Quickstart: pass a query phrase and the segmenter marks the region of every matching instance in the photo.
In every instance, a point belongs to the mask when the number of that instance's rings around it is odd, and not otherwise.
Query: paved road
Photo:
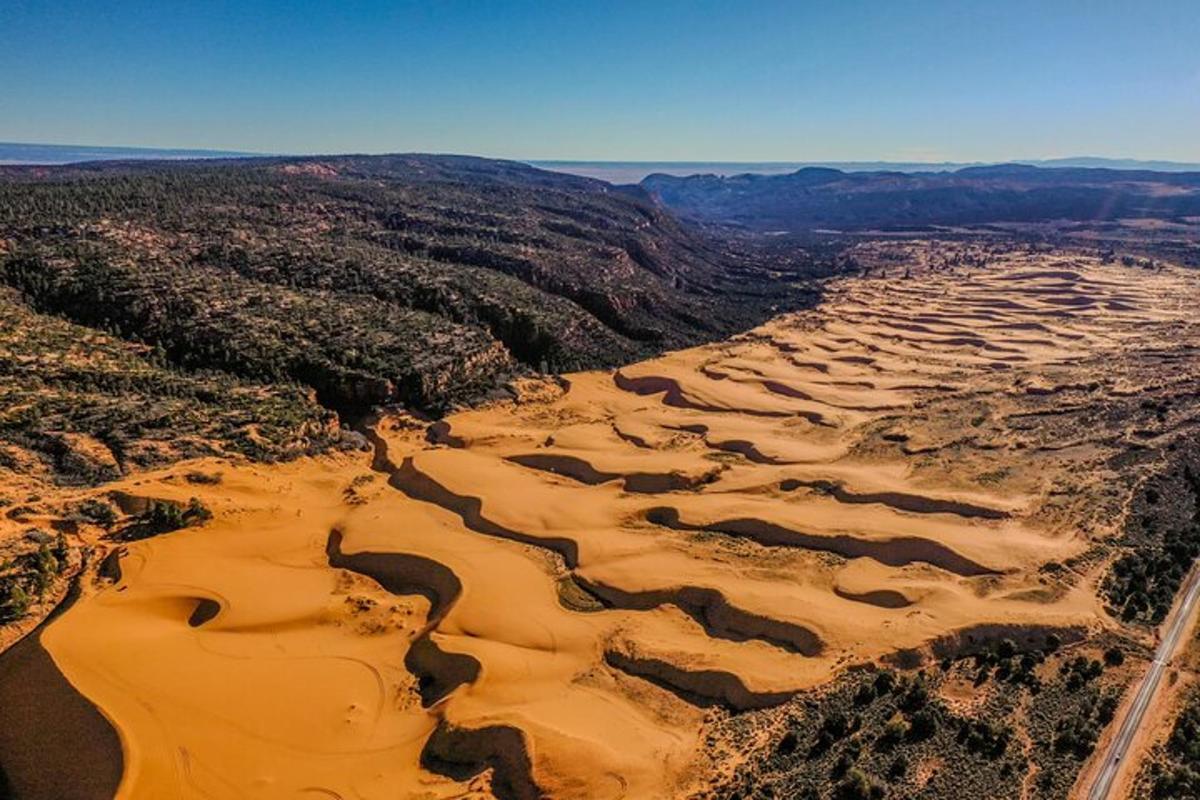
[[[1088,800],[1107,800],[1133,737],[1140,727],[1146,712],[1156,693],[1164,672],[1188,626],[1192,613],[1200,599],[1200,568],[1193,567],[1182,592],[1182,600],[1168,622],[1165,634],[1126,714],[1120,722],[1120,726],[1106,753],[1088,795]]]

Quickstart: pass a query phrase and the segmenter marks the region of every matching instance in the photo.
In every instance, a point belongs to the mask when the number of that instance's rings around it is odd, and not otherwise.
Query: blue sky
[[[634,2],[304,2],[0,0],[0,141],[218,148],[279,152],[463,152],[502,157],[655,160],[989,160],[1085,155],[1200,161],[1200,8],[1196,0],[991,2],[676,2],[665,0]]]

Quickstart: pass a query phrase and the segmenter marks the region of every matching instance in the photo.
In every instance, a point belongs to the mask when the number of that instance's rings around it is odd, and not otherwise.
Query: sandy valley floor
[[[1113,472],[1113,459],[1154,435],[1133,428],[1122,410],[1154,382],[1157,390],[1196,376],[1200,331],[1187,322],[1200,275],[1131,269],[1082,258],[1015,254],[984,269],[926,270],[835,283],[818,310],[782,317],[743,336],[620,369],[525,385],[521,401],[455,414],[428,432],[403,416],[379,421],[374,455],[341,455],[272,466],[210,462],[137,477],[116,488],[140,496],[204,500],[216,513],[208,525],[125,546],[116,581],[101,581],[46,629],[41,641],[65,676],[117,727],[125,755],[122,798],[314,798],[476,797],[637,798],[686,796],[709,778],[699,753],[707,714],[773,705],[855,664],[922,649],[998,625],[1078,628],[1109,624],[1096,594],[1090,543],[1114,530],[1134,472]],[[189,484],[182,474],[197,470],[222,474],[218,485]]]

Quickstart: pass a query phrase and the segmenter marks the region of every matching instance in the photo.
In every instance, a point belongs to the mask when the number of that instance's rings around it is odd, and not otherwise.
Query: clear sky
[[[1086,155],[1200,161],[1200,0],[1040,0],[712,2],[543,0],[539,2],[225,0],[0,0],[0,141],[241,149],[274,152],[461,152],[502,157],[653,160],[988,160]]]

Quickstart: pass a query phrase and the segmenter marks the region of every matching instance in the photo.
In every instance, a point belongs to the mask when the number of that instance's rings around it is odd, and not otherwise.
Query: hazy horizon
[[[600,179],[617,184],[638,182],[647,175],[657,173],[679,176],[710,174],[725,176],[750,173],[767,175],[788,173],[806,167],[824,167],[850,172],[883,171],[910,172],[947,172],[969,167],[1002,164],[1027,164],[1044,167],[1101,167],[1111,169],[1136,169],[1171,172],[1200,171],[1200,163],[1084,156],[1054,159],[1000,159],[966,162],[932,162],[875,160],[855,161],[734,161],[562,159],[517,158],[513,160],[540,168]],[[0,166],[52,166],[111,160],[174,160],[272,157],[317,157],[349,154],[272,153],[202,149],[87,145],[0,141]],[[390,151],[371,155],[393,154],[400,151]],[[451,155],[474,155],[466,152]]]

